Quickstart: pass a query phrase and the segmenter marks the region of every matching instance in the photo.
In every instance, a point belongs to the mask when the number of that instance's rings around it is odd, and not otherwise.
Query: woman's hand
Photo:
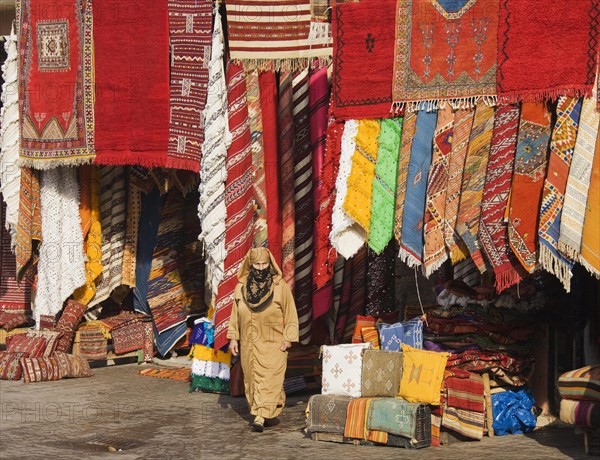
[[[233,339],[231,339],[229,344],[229,348],[233,356],[238,356],[239,352],[239,345],[237,340]]]
[[[291,347],[291,342],[283,341],[280,348],[281,351],[284,352]]]

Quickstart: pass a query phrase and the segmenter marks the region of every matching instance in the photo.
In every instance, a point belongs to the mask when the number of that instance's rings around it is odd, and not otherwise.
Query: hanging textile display
[[[80,0],[59,0],[47,9],[45,0],[22,0],[18,3],[17,16],[20,34],[20,90],[19,94],[21,133],[20,164],[39,169],[47,169],[62,165],[74,165],[88,163],[94,159],[94,86],[92,16],[91,2]],[[47,97],[39,97],[41,93]]]
[[[340,317],[342,292],[343,288],[344,274],[346,264],[346,260],[339,256],[335,263],[333,276],[332,280],[333,284],[333,298],[332,307],[327,314],[327,321],[330,343],[334,344],[339,342],[337,331],[337,324]]]
[[[125,243],[123,255],[122,270],[122,284],[133,288],[136,284],[136,270],[137,248],[139,233],[139,226],[141,214],[141,208],[142,192],[137,186],[132,183],[131,168],[128,168],[127,209],[127,213],[125,235]]]
[[[600,278],[600,137],[597,138],[595,147],[594,160],[592,167],[592,174],[588,194],[588,199],[584,221],[581,251],[579,262],[593,275],[597,278]]]
[[[306,345],[310,340],[310,334],[312,310],[312,269],[313,247],[313,194],[312,171],[312,154],[310,146],[309,93],[309,81],[308,68],[294,75],[293,84],[294,126],[295,134],[294,161],[295,197],[295,283],[295,298],[299,322],[300,342]]]
[[[417,117],[416,129],[411,149],[403,216],[401,240],[399,258],[410,267],[416,267],[421,265],[423,261],[423,222],[425,207],[428,174],[431,164],[433,149],[433,140],[437,119],[437,112],[428,112],[424,110],[419,110]]]
[[[494,109],[480,103],[475,110],[474,120],[468,147],[463,174],[462,185],[459,208],[456,224],[456,231],[466,246],[476,266],[482,273],[486,271],[486,267],[478,237],[479,224],[481,213],[481,203],[483,196],[485,179],[494,123]]]
[[[16,277],[16,261],[15,256],[11,251],[11,236],[8,230],[2,225],[0,225],[0,267],[2,268],[0,272],[0,312],[5,311],[12,313],[25,313],[31,310],[31,288],[28,283],[18,283]],[[6,205],[2,203],[0,218],[4,216]]]
[[[20,283],[25,277],[33,284],[34,270],[38,260],[37,250],[42,239],[41,224],[42,226],[41,211],[40,173],[38,171],[24,167],[21,170],[21,177],[19,199],[19,210],[15,252],[17,281]]]
[[[310,0],[311,20],[311,26],[309,36],[309,40],[312,40],[322,38],[328,38],[331,40],[332,35],[329,10],[330,10],[330,0]]]
[[[563,256],[558,250],[558,241],[560,233],[560,224],[566,186],[576,141],[582,103],[582,99],[559,97],[556,110],[557,119],[552,132],[548,170],[545,181],[540,211],[540,219],[538,232],[540,244],[539,262],[541,267],[553,274],[562,282],[566,292],[570,291],[571,270],[575,261]]]
[[[500,104],[496,112],[481,208],[481,216],[478,237],[488,261],[492,267],[496,279],[495,284],[498,293],[511,286],[520,282],[525,274],[523,269],[510,248],[505,217],[513,176],[513,172],[516,150],[520,111],[518,105],[508,105]]]
[[[326,142],[321,179],[321,195],[320,204],[315,221],[315,248],[313,268],[314,283],[317,289],[321,288],[331,281],[334,275],[334,265],[338,256],[330,241],[329,234],[332,227],[332,216],[335,199],[335,179],[338,175],[341,150],[341,140],[345,124],[330,118],[327,130]]]
[[[6,227],[10,235],[10,247],[14,249],[16,245],[16,236],[19,217],[19,203],[21,172],[18,163],[20,147],[19,126],[19,90],[18,69],[19,59],[17,45],[17,38],[13,24],[10,35],[6,37],[4,45],[7,57],[2,66],[2,95],[0,113],[0,170],[2,174],[0,182],[0,192],[6,205],[6,211],[3,215],[4,219],[0,224]]]
[[[353,257],[363,245],[367,237],[363,229],[344,212],[343,207],[348,191],[348,178],[351,172],[352,160],[356,147],[356,138],[358,131],[358,121],[354,120],[348,120],[345,124],[341,142],[341,151],[339,163],[339,168],[335,188],[336,192],[335,201],[332,213],[332,225],[330,235],[330,240],[333,246],[340,255],[347,259]]]
[[[458,217],[464,169],[468,148],[470,136],[474,121],[475,110],[456,110],[455,115],[452,144],[452,148],[449,159],[448,174],[448,180],[446,194],[446,202],[444,224],[444,239],[453,265],[467,256],[467,250],[455,229]]]
[[[322,316],[331,308],[333,301],[333,285],[330,280],[321,287],[317,287],[318,272],[328,269],[326,265],[319,265],[316,256],[321,241],[328,241],[329,229],[320,227],[316,222],[319,218],[322,201],[330,198],[324,196],[323,181],[330,179],[324,177],[323,170],[328,124],[329,90],[328,71],[327,67],[319,67],[316,61],[311,66],[309,73],[309,115],[312,162],[313,196],[313,244],[312,279],[313,288],[312,299],[313,321]],[[331,262],[335,262],[335,253]]]
[[[334,343],[343,343],[346,336],[346,328],[350,305],[351,286],[352,276],[352,268],[355,262],[356,257],[347,260],[342,257],[341,259],[344,263],[343,271],[340,289],[341,290],[340,295],[339,306],[337,311],[337,315],[335,319],[335,328]],[[348,337],[348,340],[352,339],[353,329]]]
[[[394,241],[390,241],[382,253],[378,254],[369,250],[367,256],[367,287],[366,304],[364,308],[364,314],[378,317],[383,314],[396,311],[395,298],[395,271],[396,245]]]
[[[332,101],[334,116],[339,120],[374,118],[385,118],[390,116],[392,99],[392,86],[395,38],[394,20],[396,13],[396,0],[380,0],[377,4],[377,12],[373,12],[373,4],[368,2],[336,4],[333,8],[333,32],[335,38],[333,52]]]
[[[201,312],[204,302],[204,292],[203,265],[201,244],[196,237],[200,230],[200,222],[192,217],[197,201],[197,194],[190,194],[184,199],[178,190],[171,190],[166,197],[162,209],[156,242],[152,258],[151,269],[148,284],[147,299],[156,333],[156,342],[159,353],[164,356],[185,334],[187,329],[186,320],[192,314]]]
[[[197,238],[203,242],[206,256],[206,274],[212,294],[216,294],[220,283],[224,275],[224,263],[226,255],[225,242],[226,223],[225,184],[227,173],[226,161],[227,151],[231,142],[231,133],[228,126],[227,88],[223,63],[224,50],[223,35],[219,12],[215,9],[215,27],[213,33],[211,58],[208,73],[209,77],[208,96],[203,116],[205,138],[202,147],[202,155],[200,177],[198,215],[202,224],[201,232]]]
[[[509,201],[509,216],[508,227],[509,243],[514,253],[527,271],[531,273],[537,268],[537,254],[538,250],[537,233],[541,198],[547,163],[547,154],[550,132],[550,115],[544,103],[523,103],[521,112],[514,172]]]
[[[96,294],[89,304],[91,307],[97,305],[110,297],[112,291],[122,283],[122,265],[125,236],[127,209],[125,171],[124,167],[103,167],[99,169],[100,203],[100,208],[102,232],[102,274],[96,285]]]
[[[215,335],[215,349],[220,349],[228,344],[227,333],[234,295],[234,289],[238,282],[237,273],[248,251],[252,248],[253,234],[254,200],[252,181],[252,153],[250,147],[250,135],[246,94],[246,82],[242,65],[230,62],[227,69],[228,121],[229,128],[232,135],[232,141],[227,153],[226,165],[228,170],[225,192],[225,199],[227,214],[225,241],[226,255],[224,265],[224,276],[219,287],[214,306],[215,313],[213,318]]]
[[[258,71],[254,70],[246,73],[247,100],[249,116],[249,123],[251,134],[251,141],[253,165],[253,182],[256,205],[256,210],[254,246],[265,246],[268,244],[267,197],[263,138],[263,130],[260,97],[260,90],[258,78]]]
[[[446,193],[448,178],[448,162],[450,153],[452,149],[452,142],[454,117],[450,106],[438,111],[437,124],[433,140],[433,153],[431,166],[429,172],[426,196],[426,202],[424,218],[424,239],[423,256],[424,274],[428,277],[442,265],[448,258],[443,236],[443,220],[445,215]]]
[[[310,36],[311,30],[311,0],[277,0],[266,3],[262,0],[230,0],[226,2],[227,20],[227,32],[231,60],[241,60],[246,67],[255,68],[273,62],[275,70],[291,71],[308,66],[310,58],[317,57],[324,61],[330,59],[332,52],[331,36],[321,37]],[[272,20],[273,14],[277,16],[277,23]]]
[[[409,169],[410,155],[416,127],[417,114],[414,112],[408,112],[404,118],[402,130],[402,135],[397,174],[397,181],[395,203],[394,232],[394,237],[399,245],[401,242],[402,224],[407,181]]]
[[[591,99],[585,99],[582,106],[579,127],[566,187],[563,209],[560,226],[560,236],[558,242],[558,249],[570,259],[577,260],[580,255],[584,221],[593,161],[600,120],[600,113],[595,111],[595,101]]]
[[[40,249],[40,257],[38,265],[38,277],[34,308],[34,318],[39,325],[40,315],[55,315],[62,309],[64,301],[79,287],[85,284],[86,280],[84,247],[79,210],[79,191],[76,169],[68,167],[61,167],[41,172],[41,193],[42,241]]]
[[[200,166],[201,148],[204,138],[204,124],[202,115],[207,97],[208,81],[208,69],[210,60],[213,1],[208,0],[168,0],[169,37],[171,49],[170,86],[170,120],[168,154],[165,167],[183,169],[199,172]]]
[[[266,215],[267,221],[268,246],[279,267],[282,260],[282,221],[280,201],[278,154],[277,96],[277,89],[276,76],[274,71],[269,70],[259,73],[260,98],[263,133],[264,163],[265,185],[267,201],[267,211]]]
[[[498,96],[508,101],[541,101],[545,99],[555,99],[560,95],[570,97],[591,96],[596,73],[600,19],[600,5],[595,1],[561,2],[550,0],[526,0],[518,2],[506,1],[500,2],[498,41]],[[532,21],[532,12],[543,17],[543,21]]]
[[[409,110],[419,110],[421,101],[429,102],[428,109],[437,108],[448,100],[458,107],[473,107],[479,98],[483,97],[488,103],[494,102],[496,91],[496,68],[498,13],[498,0],[447,2],[424,0],[401,0],[397,2],[396,39],[394,66],[393,102],[401,107],[408,103]]]
[[[101,275],[103,270],[102,263],[102,232],[100,206],[99,183],[98,168],[94,168],[89,166],[82,166],[79,170],[80,198],[80,213],[83,237],[84,237],[84,249],[86,256],[85,266],[86,276],[86,281],[85,285],[77,289],[73,294],[73,298],[82,304],[87,305],[95,295],[97,278]]]
[[[279,80],[278,122],[279,136],[281,195],[282,237],[282,263],[281,267],[284,278],[292,293],[294,292],[294,281],[295,263],[294,254],[295,232],[294,165],[294,142],[295,136],[293,118],[293,94],[292,83],[293,77],[290,72],[281,72]]]
[[[157,2],[153,0],[141,0],[136,2],[119,3],[119,7],[113,14],[103,2],[94,2],[94,75],[96,96],[95,101],[95,124],[96,164],[109,165],[138,165],[146,167],[164,167],[167,162],[169,147],[169,31],[168,2]],[[139,19],[143,11],[143,20]]]
[[[382,253],[392,238],[394,233],[395,196],[397,187],[396,183],[399,158],[402,136],[403,117],[381,120],[381,129],[378,141],[378,149],[374,180],[372,184],[372,198],[370,228],[368,243],[370,248],[378,254]]]
[[[370,230],[373,184],[378,151],[378,140],[381,128],[380,120],[365,119],[359,121],[356,139],[356,149],[352,157],[352,162],[350,174],[348,178],[348,189],[343,206],[344,211],[351,219],[362,227],[367,236]]]

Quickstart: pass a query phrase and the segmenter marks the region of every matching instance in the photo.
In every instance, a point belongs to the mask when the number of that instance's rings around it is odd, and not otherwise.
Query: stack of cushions
[[[564,373],[558,380],[558,387],[559,393],[562,399],[560,406],[560,418],[563,422],[578,426],[596,428],[600,428],[600,365],[595,365],[585,367]]]
[[[0,353],[0,378],[4,380],[19,380],[23,378],[26,383],[33,382],[58,380],[64,378],[91,377],[92,372],[86,359],[65,353],[72,348],[75,331],[87,307],[77,302],[69,301],[54,330],[45,330],[39,331],[29,330],[23,333],[13,334],[7,337],[6,342],[7,350]]]
[[[428,405],[439,405],[445,366],[448,358],[448,353],[429,352],[401,343],[401,351],[391,351],[372,349],[372,342],[322,347],[323,367],[322,394],[311,397],[307,411],[307,429],[313,439],[364,444],[371,443],[407,447],[425,447],[431,445],[431,411]],[[372,326],[363,326],[361,335]],[[415,321],[408,326],[419,327]]]
[[[1,328],[8,332],[16,328],[21,326],[28,325],[30,321],[26,315],[19,313],[12,313],[4,311],[0,311],[0,328]]]

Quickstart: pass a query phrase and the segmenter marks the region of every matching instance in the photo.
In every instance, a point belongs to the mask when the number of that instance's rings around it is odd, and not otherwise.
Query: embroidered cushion
[[[367,421],[367,426],[369,430],[374,430],[386,432],[392,434],[403,436],[411,440],[416,440],[417,416],[420,410],[424,406],[421,404],[408,402],[401,399],[384,398],[373,400],[370,406]]]
[[[42,336],[31,336],[27,333],[15,335],[7,337],[7,351],[11,353],[22,353],[24,357],[39,357],[43,356],[47,346],[47,339]]]
[[[356,323],[354,331],[352,338],[352,343],[362,343],[363,341],[361,336],[361,332],[362,328],[367,327],[371,327],[375,326],[376,322],[376,318],[372,316],[364,316],[358,315],[356,318]]]
[[[56,325],[55,330],[63,333],[63,334],[59,341],[57,350],[67,353],[71,351],[75,335],[76,330],[84,315],[87,309],[87,305],[81,303],[73,300],[69,300],[61,316]]]
[[[361,335],[363,343],[371,343],[373,349],[378,350],[380,349],[379,333],[377,328],[374,326],[372,327],[365,327],[361,329]]]
[[[399,391],[400,383],[402,377],[403,355],[401,352],[393,352],[378,350],[365,350],[363,353],[361,392],[363,397],[396,397]]]
[[[402,344],[406,344],[414,348],[423,349],[423,324],[421,318],[416,318],[405,322],[400,322],[393,324],[386,324],[384,323],[379,325],[380,340],[382,349],[388,351],[400,351]]]
[[[337,395],[342,395],[354,397],[361,397],[362,354],[363,350],[369,348],[370,344],[362,343],[360,344],[345,344],[333,346],[322,346],[323,363],[322,376],[322,394]]]
[[[43,337],[47,340],[46,348],[44,351],[43,356],[52,356],[56,350],[60,340],[62,336],[62,333],[58,331],[30,331],[26,334],[30,337]]]
[[[70,378],[91,377],[93,374],[88,362],[85,358],[57,351],[54,355],[60,368],[63,378]]]
[[[0,314],[0,327],[7,331],[10,331],[17,327],[29,324],[29,320],[27,316],[23,314],[11,313],[3,311]]]
[[[22,367],[20,361],[24,354],[20,353],[0,352],[0,379],[5,380],[20,380],[22,376]]]
[[[575,400],[600,401],[600,365],[593,365],[570,371],[561,375],[558,380],[558,388],[561,398]]]
[[[55,357],[25,358],[25,357],[20,360],[23,370],[24,383],[46,381],[50,381],[59,380],[62,376],[61,369],[57,360]]]
[[[307,432],[322,432],[343,434],[346,423],[348,405],[352,399],[347,396],[326,395],[319,394],[311,396],[308,404],[307,425]]]
[[[440,400],[441,388],[445,367],[450,353],[419,350],[403,343],[402,350],[404,355],[402,376],[400,386],[399,396],[407,401],[435,405],[440,405]]]

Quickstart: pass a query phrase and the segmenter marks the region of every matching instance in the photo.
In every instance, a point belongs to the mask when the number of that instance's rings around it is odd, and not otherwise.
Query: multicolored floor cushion
[[[400,385],[400,389],[399,396],[404,399],[410,402],[417,402],[434,405],[440,405],[441,386],[447,361],[450,354],[448,353],[428,351],[416,349],[407,345],[403,344],[402,349],[404,354],[403,373]]]
[[[21,358],[20,362],[23,370],[24,383],[47,381],[53,381],[61,379],[63,376],[58,360],[54,357],[41,357],[37,358]]]
[[[333,346],[328,346],[324,345],[322,348],[323,366],[322,379],[322,393],[329,395],[342,395],[354,397],[361,397],[362,356],[363,350],[369,348],[370,344],[360,344],[345,344]]]
[[[402,344],[406,344],[414,348],[423,349],[423,324],[420,318],[416,318],[405,322],[401,322],[393,324],[379,324],[380,339],[382,350],[391,351],[400,351]]]
[[[0,380],[20,380],[22,376],[22,368],[20,360],[24,355],[23,353],[0,352]]]
[[[560,405],[560,420],[566,423],[573,425],[596,428],[600,428],[600,404],[589,401],[581,401],[562,399]]]
[[[56,351],[53,356],[57,360],[60,370],[61,378],[72,378],[91,377],[94,376],[87,360],[83,357]]]
[[[351,398],[347,396],[324,395],[319,394],[311,396],[309,400],[307,410],[307,430],[309,433],[316,432],[322,432],[343,434],[345,428],[347,417],[347,411]]]
[[[399,352],[395,352],[379,350],[364,350],[363,355],[361,390],[362,395],[366,397],[396,397],[399,391],[400,383],[402,376],[403,354]]]
[[[374,326],[372,327],[365,327],[361,329],[361,333],[362,343],[371,343],[371,347],[375,350],[379,350],[381,349],[380,345],[378,329]]]
[[[577,400],[582,400],[600,402],[600,365],[596,365],[585,367],[567,372],[561,375],[558,380],[558,390],[562,399]]]

